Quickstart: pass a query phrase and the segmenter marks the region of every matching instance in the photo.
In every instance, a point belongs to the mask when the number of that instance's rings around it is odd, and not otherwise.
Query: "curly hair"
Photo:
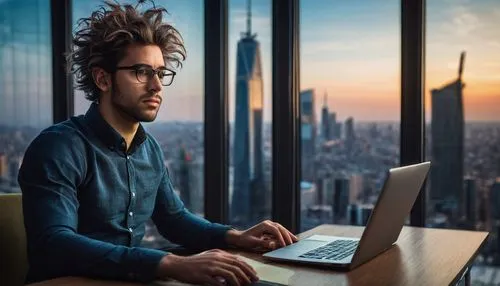
[[[78,21],[78,28],[73,39],[73,50],[67,55],[68,71],[75,74],[76,87],[85,93],[85,98],[91,101],[99,100],[99,89],[95,83],[92,73],[93,67],[99,67],[110,73],[114,72],[118,62],[124,58],[126,49],[131,44],[156,45],[161,49],[165,63],[171,67],[182,67],[182,62],[186,57],[186,52],[181,34],[172,26],[163,22],[163,14],[169,14],[165,8],[156,7],[152,1],[153,7],[143,12],[138,11],[138,6],[146,1],[139,0],[135,7],[129,4],[122,5],[106,1],[88,18],[83,18]]]

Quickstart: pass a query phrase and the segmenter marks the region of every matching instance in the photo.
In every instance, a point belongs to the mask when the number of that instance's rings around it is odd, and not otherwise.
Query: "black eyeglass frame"
[[[160,80],[161,84],[164,86],[170,86],[173,82],[176,72],[167,68],[153,69],[150,65],[140,64],[134,64],[136,65],[128,66],[119,66],[114,69],[117,70],[130,70],[135,71],[137,81],[141,83],[147,83],[147,81],[145,82],[140,80],[139,77],[139,70],[144,69],[150,71],[148,75],[147,73],[148,80],[150,80],[155,76],[153,75],[157,75]],[[166,84],[163,81],[163,77],[170,78],[170,82],[169,80]],[[164,74],[162,73],[166,71],[170,72],[170,74]],[[159,75],[162,74],[162,76]]]

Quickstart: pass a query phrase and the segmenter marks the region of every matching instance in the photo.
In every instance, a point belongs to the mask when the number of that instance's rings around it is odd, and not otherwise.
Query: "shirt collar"
[[[120,150],[125,152],[126,144],[125,140],[102,116],[99,111],[98,104],[93,102],[85,115],[85,120],[90,129],[94,131],[99,139],[111,150]],[[146,134],[145,130],[140,123],[138,129],[133,139],[128,153],[133,153],[137,147],[141,145],[146,139]]]

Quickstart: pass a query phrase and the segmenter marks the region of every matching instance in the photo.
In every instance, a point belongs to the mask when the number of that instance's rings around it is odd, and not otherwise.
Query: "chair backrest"
[[[2,261],[2,267],[0,267],[0,285],[24,285],[25,277],[28,265],[27,256],[26,238],[22,208],[22,194],[0,194],[0,261]]]

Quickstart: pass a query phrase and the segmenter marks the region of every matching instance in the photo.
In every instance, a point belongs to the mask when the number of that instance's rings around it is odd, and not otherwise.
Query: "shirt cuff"
[[[210,248],[216,248],[225,249],[229,248],[229,246],[226,240],[226,234],[228,230],[234,229],[234,228],[228,225],[224,225],[216,223],[212,223],[211,226],[211,233],[212,231],[211,239]]]
[[[169,253],[160,250],[144,248],[133,248],[132,251],[136,253],[133,254],[134,259],[126,269],[128,269],[127,278],[134,281],[147,282],[151,282],[157,279],[157,273],[159,264],[162,258]]]

